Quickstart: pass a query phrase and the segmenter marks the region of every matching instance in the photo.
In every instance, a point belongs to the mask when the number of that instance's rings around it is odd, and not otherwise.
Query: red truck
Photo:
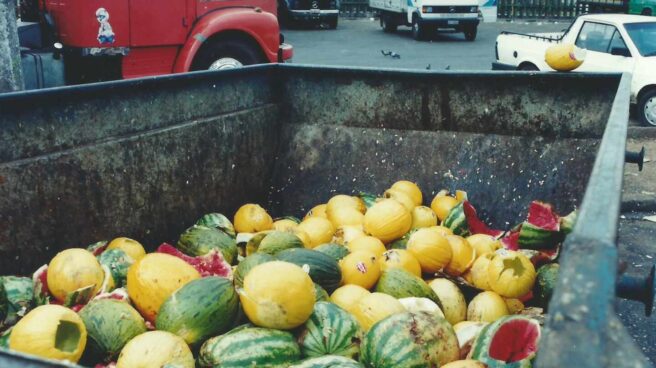
[[[37,21],[18,25],[26,84],[29,88],[32,80],[40,83],[37,87],[45,87],[58,84],[57,70],[61,70],[67,84],[158,75],[199,70],[232,68],[250,64],[283,62],[292,58],[293,48],[285,42],[279,30],[276,0],[21,0],[20,12],[22,20]]]

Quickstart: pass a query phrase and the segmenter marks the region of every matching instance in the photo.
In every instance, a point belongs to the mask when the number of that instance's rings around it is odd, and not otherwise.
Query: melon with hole
[[[515,315],[502,318],[484,327],[476,339],[469,354],[470,358],[486,364],[491,368],[502,367],[506,368],[521,367],[531,367],[531,361],[536,355],[541,334],[540,326],[537,321],[524,316]]]
[[[525,255],[520,252],[501,249],[496,252],[494,257],[488,266],[488,281],[492,290],[502,296],[509,298],[516,298],[524,296],[533,288],[536,277],[536,272],[533,263]]]
[[[85,349],[87,341],[87,331],[83,321],[75,312],[68,308],[55,304],[39,306],[28,313],[13,327],[9,340],[9,349],[49,359],[66,360],[74,363],[78,362]]]

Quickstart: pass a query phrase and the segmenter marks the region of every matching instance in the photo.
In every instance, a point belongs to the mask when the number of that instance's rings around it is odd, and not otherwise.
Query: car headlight
[[[431,13],[433,12],[433,8],[431,7],[424,6],[422,10],[423,13]]]
[[[477,13],[478,11],[478,6],[473,6],[470,8],[470,12],[473,13]]]

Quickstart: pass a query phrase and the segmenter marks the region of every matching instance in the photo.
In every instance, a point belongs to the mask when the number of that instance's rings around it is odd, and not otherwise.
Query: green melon
[[[337,355],[352,358],[357,358],[360,348],[360,342],[363,336],[363,332],[354,316],[344,310],[335,304],[328,302],[319,302],[315,304],[312,314],[301,330],[298,341],[304,357],[317,357],[325,355]]]
[[[538,269],[533,293],[534,295],[536,304],[546,310],[548,309],[548,304],[551,298],[558,279],[559,268],[559,264],[555,263],[551,263],[542,266]]]
[[[373,368],[421,367],[438,367],[452,361],[458,360],[460,354],[458,341],[452,326],[443,318],[429,312],[420,312],[414,313],[407,312],[392,315],[374,324],[367,333],[362,343],[360,360],[366,367]]]
[[[246,275],[251,269],[260,264],[276,260],[273,256],[265,253],[253,253],[242,260],[238,265],[234,273],[234,280],[235,286],[239,287],[243,287],[243,281]]]
[[[315,283],[314,285],[315,289],[315,300],[316,302],[323,301],[330,301],[330,299],[329,295],[326,290],[322,288],[322,287]]]
[[[284,250],[296,248],[303,248],[304,245],[300,238],[291,232],[277,231],[271,231],[261,240],[257,249],[257,253],[266,253],[271,255],[275,255]]]
[[[198,365],[202,367],[241,368],[245,367],[280,368],[285,368],[299,361],[301,356],[301,351],[292,334],[284,331],[262,328],[250,328],[246,327],[207,340],[200,349],[198,360]]]
[[[538,346],[541,333],[539,324],[537,321],[525,316],[517,315],[503,317],[488,325],[483,328],[473,344],[468,357],[486,364],[490,368],[531,368],[531,361],[535,356]]]
[[[304,249],[288,249],[277,254],[277,258],[282,261],[293,263],[305,269],[313,281],[318,284],[328,292],[331,293],[340,285],[342,277],[339,265],[334,258],[323,253],[314,250]]]
[[[464,210],[464,206],[463,202],[461,202],[451,209],[447,216],[443,221],[442,226],[449,228],[453,233],[453,234],[465,237],[469,235],[469,229],[467,219]]]
[[[177,248],[184,253],[191,256],[202,256],[215,249],[221,251],[226,262],[233,264],[237,261],[237,248],[235,239],[224,232],[215,228],[197,225],[193,225],[184,232],[180,237],[177,243]]]
[[[375,288],[375,291],[390,295],[398,299],[410,297],[427,298],[435,302],[442,310],[443,306],[438,296],[428,284],[422,279],[401,268],[392,268],[384,271],[381,275]]]
[[[126,286],[126,282],[128,269],[135,261],[126,253],[121,249],[116,248],[104,251],[97,257],[100,264],[107,267],[110,271],[112,277],[116,288]]]
[[[146,326],[143,318],[136,309],[126,302],[113,299],[100,299],[89,302],[79,313],[79,314],[85,325],[89,338],[88,343],[89,349],[111,360],[119,353],[126,343],[139,334],[146,332]]]
[[[34,284],[32,279],[27,277],[7,276],[0,276],[0,330],[4,330],[4,328],[15,324],[23,316],[34,307]]]
[[[209,337],[226,332],[230,328],[238,313],[239,303],[239,298],[231,282],[225,278],[213,276],[199,279],[189,282],[171,295],[161,306],[157,316],[156,323],[157,329],[173,333],[181,337],[190,345],[200,343]]]
[[[308,359],[290,367],[291,368],[364,368],[364,366],[358,362],[352,359],[341,356],[331,355],[327,355],[325,356]]]
[[[347,247],[334,243],[328,243],[317,246],[314,250],[328,255],[334,258],[339,261],[343,258],[350,253]]]
[[[236,236],[236,232],[234,227],[231,221],[227,217],[222,214],[218,213],[209,213],[201,217],[195,224],[198,225],[217,229],[225,233],[233,238],[237,237]]]

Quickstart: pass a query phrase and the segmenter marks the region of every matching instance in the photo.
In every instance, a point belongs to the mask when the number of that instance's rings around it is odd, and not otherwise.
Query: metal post
[[[16,4],[15,0],[0,0],[0,92],[18,91],[24,89],[17,28],[16,13]]]

